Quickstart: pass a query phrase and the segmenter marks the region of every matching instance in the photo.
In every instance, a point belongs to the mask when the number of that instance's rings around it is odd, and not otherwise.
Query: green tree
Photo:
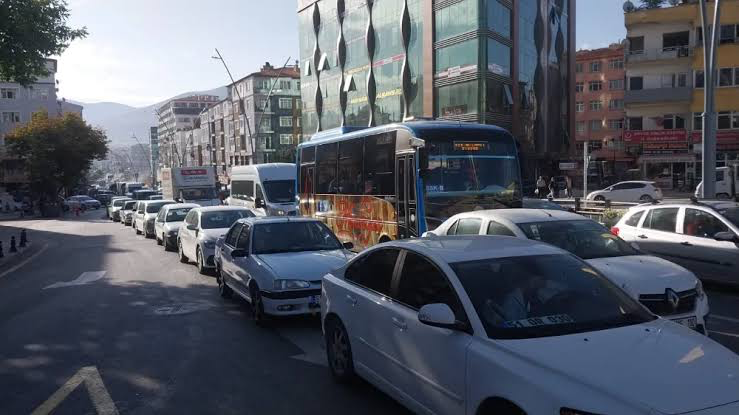
[[[643,7],[647,9],[651,9],[660,8],[664,4],[665,0],[641,0],[641,3]]]
[[[5,138],[7,148],[10,156],[18,158],[23,164],[33,189],[41,195],[53,201],[64,190],[74,188],[85,176],[91,167],[93,160],[104,160],[108,151],[108,142],[105,132],[86,124],[77,114],[67,114],[60,118],[51,118],[44,112],[34,114],[30,122],[13,130]]]
[[[49,75],[46,65],[46,58],[51,56],[60,55],[69,45],[73,40],[85,37],[87,33],[86,28],[78,29],[72,29],[67,24],[69,13],[65,0],[0,0],[0,80],[13,80],[25,86],[34,82],[37,77]]]

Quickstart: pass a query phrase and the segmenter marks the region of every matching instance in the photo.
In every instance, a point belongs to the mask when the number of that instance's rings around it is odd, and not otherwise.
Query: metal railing
[[[680,58],[693,56],[693,47],[689,46],[675,46],[673,47],[667,47],[650,49],[636,50],[630,50],[626,51],[626,60],[629,62],[636,62]]]
[[[573,199],[553,199],[552,201],[573,212],[590,218],[599,222],[604,223],[604,215],[610,211],[625,211],[632,207],[640,204],[641,203],[625,202],[615,202],[607,199],[605,200],[588,200],[577,197]]]

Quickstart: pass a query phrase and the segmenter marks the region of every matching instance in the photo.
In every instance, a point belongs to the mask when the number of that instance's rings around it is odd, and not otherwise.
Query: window
[[[676,232],[676,219],[679,208],[659,208],[650,210],[642,226],[644,228],[668,232]]]
[[[510,76],[511,56],[511,52],[510,47],[499,42],[493,39],[487,39],[488,59],[488,67],[489,71],[500,75]]]
[[[695,77],[694,84],[695,88],[704,88],[705,83],[704,72],[705,71],[700,70],[696,70],[695,73]]]
[[[676,129],[685,129],[685,120],[682,116],[670,114],[667,115],[664,115],[663,120],[663,129],[667,130]]]
[[[293,135],[291,134],[280,134],[280,144],[283,145],[291,145],[293,142]]]
[[[279,88],[283,90],[290,90],[291,88],[291,81],[287,80],[280,80],[279,83]]]
[[[225,238],[225,244],[235,248],[239,234],[239,233],[243,225],[239,223],[235,223],[228,232]]]
[[[624,108],[624,100],[622,99],[611,99],[609,102],[609,109],[612,110],[620,110]]]
[[[436,37],[436,41],[444,40],[457,35],[473,31],[479,28],[478,23],[479,17],[478,0],[464,0],[439,9],[435,13]]]
[[[363,194],[362,160],[363,154],[363,139],[352,139],[354,140],[343,141],[339,143],[339,190],[341,194],[354,195],[359,195]]]
[[[472,81],[439,87],[437,94],[438,97],[435,110],[438,116],[444,116],[468,114],[478,112],[478,91],[481,84],[477,81]]]
[[[589,63],[589,69],[591,73],[600,72],[601,72],[601,66],[602,66],[600,61],[593,61]]]
[[[584,83],[582,82],[576,82],[575,91],[578,93],[580,93],[584,91]]]
[[[250,246],[250,235],[251,237],[250,229],[250,225],[244,223],[243,229],[239,235],[237,240],[236,247],[238,249],[244,250],[245,252],[249,252]]]
[[[381,249],[372,252],[362,258],[360,258],[349,266],[345,274],[346,279],[383,295],[390,296],[392,278],[399,252],[397,249]]]
[[[395,189],[394,171],[395,159],[395,132],[390,132],[367,137],[365,141],[364,174],[364,194],[369,195],[395,195]]]
[[[723,129],[731,129],[732,119],[732,113],[730,112],[719,112],[718,115],[718,129],[722,130]]]
[[[624,59],[622,58],[616,58],[618,59],[613,59],[609,60],[609,68],[612,69],[616,70],[620,69],[624,69]]]
[[[279,101],[279,108],[284,109],[292,109],[292,104],[293,100],[290,98],[280,98]]]
[[[21,121],[19,112],[2,112],[0,121],[3,123],[16,123]]]
[[[19,89],[17,88],[0,88],[0,98],[3,99],[18,99],[18,93]]]
[[[720,44],[729,43],[735,43],[736,34],[735,25],[721,25],[720,30]]]
[[[638,224],[645,211],[643,209],[642,211],[638,211],[634,213],[625,221],[625,225],[635,227],[637,227]]]
[[[507,7],[498,1],[485,1],[487,8],[487,21],[489,29],[507,38],[511,39],[511,10]]]
[[[643,88],[643,77],[632,77],[630,78],[629,79],[629,89],[632,90],[642,90]]]
[[[481,225],[481,219],[477,218],[463,218],[459,220],[454,226],[448,230],[447,235],[475,235],[479,234],[480,229]]]
[[[640,54],[644,52],[644,36],[637,37],[629,37],[627,38],[629,45],[629,54]]]
[[[584,112],[584,103],[582,102],[576,102],[576,112]]]
[[[576,73],[582,73],[583,71],[583,63],[579,62],[581,63],[576,63],[575,69]]]
[[[338,184],[337,181],[337,143],[330,143],[317,146],[317,158],[316,162],[317,166],[317,186],[316,193],[321,194],[332,194],[336,193]]]
[[[477,65],[478,63],[479,39],[472,39],[440,48],[435,51],[436,58],[435,63],[436,66],[435,73],[440,73],[446,71],[452,67],[458,66]]]
[[[279,122],[280,127],[292,127],[293,125],[293,121],[292,117],[279,117]]]
[[[591,111],[597,111],[602,109],[602,101],[598,100],[594,100],[589,102],[589,107]]]
[[[589,123],[589,127],[591,131],[597,131],[601,130],[602,126],[602,120],[590,120]]]
[[[488,226],[487,233],[489,235],[511,236],[514,237],[516,236],[509,228],[495,221],[491,221]]]
[[[577,121],[576,124],[576,131],[579,133],[584,133],[586,130],[586,123],[583,121]]]
[[[680,31],[682,32],[663,33],[663,51],[677,50],[681,47],[688,46],[689,44],[689,38],[690,34],[689,31]]]
[[[407,251],[403,264],[401,275],[398,284],[398,301],[415,309],[419,309],[425,305],[439,303],[448,305],[454,312],[457,320],[464,320],[462,308],[453,290],[443,274],[431,262],[417,254]]]
[[[601,91],[602,89],[602,82],[600,81],[593,81],[589,82],[589,91],[592,92]]]
[[[686,235],[713,239],[714,235],[719,232],[728,232],[729,228],[719,219],[708,212],[696,209],[687,208],[685,212],[683,232]]]
[[[721,68],[719,71],[719,86],[732,86],[734,78],[733,73],[733,69],[731,68]]]
[[[623,90],[624,88],[624,80],[622,79],[615,79],[613,80],[609,80],[609,89],[612,90]]]
[[[608,128],[611,130],[619,130],[623,129],[624,125],[624,123],[623,119],[609,119],[608,122]]]
[[[639,131],[643,130],[643,118],[641,117],[630,117],[628,118],[629,128],[630,130]]]
[[[702,113],[694,113],[693,116],[693,130],[702,130],[702,123],[703,119],[702,117]]]

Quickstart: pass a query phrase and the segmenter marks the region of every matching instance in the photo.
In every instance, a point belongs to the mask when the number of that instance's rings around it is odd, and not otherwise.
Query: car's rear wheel
[[[203,275],[207,274],[208,270],[205,266],[205,260],[203,257],[201,249],[198,246],[196,253],[196,260],[198,272]]]
[[[259,289],[257,285],[254,283],[250,285],[250,302],[252,314],[253,319],[256,325],[260,327],[265,327],[267,324],[267,317],[264,311],[264,307]]]
[[[351,347],[347,331],[339,319],[335,317],[329,317],[326,322],[325,333],[325,337],[327,356],[329,367],[332,375],[337,382],[342,383],[347,383],[353,380],[355,377]]]
[[[159,237],[155,235],[155,237],[157,245],[161,246],[163,244],[163,240],[159,238]]]
[[[189,261],[188,257],[184,254],[182,244],[180,240],[178,240],[178,251],[179,259],[181,263],[188,263]]]
[[[603,202],[606,200],[604,196],[600,195],[598,195],[594,197],[595,202],[596,201]]]
[[[169,251],[171,248],[169,244],[168,239],[165,234],[162,234],[162,244],[164,248],[165,251]]]
[[[716,195],[717,199],[722,200],[726,200],[730,199],[730,197],[728,193],[720,193]]]
[[[221,297],[227,299],[232,297],[233,292],[231,288],[226,284],[220,267],[218,267],[216,271],[216,276],[218,284],[219,289],[219,293]]]
[[[653,199],[651,196],[647,195],[642,195],[639,199],[640,201],[645,203],[649,203],[653,201]]]

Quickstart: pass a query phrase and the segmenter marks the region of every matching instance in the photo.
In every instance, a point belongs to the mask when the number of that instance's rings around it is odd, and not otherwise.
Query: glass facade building
[[[525,176],[553,173],[559,161],[566,159],[574,127],[574,69],[575,59],[574,36],[574,0],[298,0],[300,40],[301,96],[303,104],[303,128],[306,138],[318,131],[344,126],[371,126],[422,118],[433,118],[494,124],[508,129],[517,137],[523,158]]]

